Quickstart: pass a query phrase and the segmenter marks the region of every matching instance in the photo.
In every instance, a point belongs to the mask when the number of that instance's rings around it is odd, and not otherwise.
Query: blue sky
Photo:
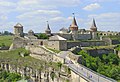
[[[64,27],[67,28],[68,28],[72,21],[72,13],[76,13],[75,14],[79,28],[80,29],[89,29],[91,25],[92,21],[92,18],[95,18],[97,24],[98,30],[107,31],[120,31],[120,0],[0,0],[0,31],[4,31],[7,30],[13,32],[13,28],[15,24],[19,22],[20,23],[24,26],[24,32],[26,32],[32,29],[33,31],[38,32],[44,32],[44,31],[46,28],[46,21],[49,21],[52,32],[58,32],[60,28]]]

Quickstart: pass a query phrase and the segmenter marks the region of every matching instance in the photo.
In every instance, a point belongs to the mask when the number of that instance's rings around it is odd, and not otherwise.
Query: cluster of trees
[[[3,31],[5,32],[0,32],[0,35],[14,35],[12,33],[8,31]]]
[[[48,36],[45,34],[42,33],[35,35],[38,39],[48,39]]]
[[[0,70],[0,82],[15,82],[21,80],[21,76],[19,74],[6,72],[7,71]]]
[[[109,55],[104,54],[100,57],[93,57],[89,55],[84,51],[83,50],[79,52],[78,51],[78,55],[82,55],[83,61],[82,59],[82,64],[87,67],[95,71],[108,77],[112,78],[116,80],[120,80],[120,57],[119,59],[118,55],[111,53],[107,54]]]

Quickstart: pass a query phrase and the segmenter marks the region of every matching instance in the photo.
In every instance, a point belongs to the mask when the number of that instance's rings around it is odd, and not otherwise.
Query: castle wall
[[[95,57],[98,56],[102,56],[104,54],[114,53],[114,50],[112,49],[95,49],[91,50],[86,50],[88,54]]]
[[[92,39],[92,35],[90,34],[76,34],[75,37],[76,35],[75,39],[78,40],[88,40]],[[59,34],[60,36],[68,40],[72,40],[73,39],[73,35],[71,34]]]
[[[82,42],[74,42],[70,41],[72,42],[67,42],[67,48],[69,49],[73,47],[79,46],[80,47],[81,46],[82,47],[95,46],[104,46],[105,44],[105,42],[101,41],[88,41],[84,42],[86,41]]]
[[[90,34],[78,34],[76,39],[79,40],[88,40],[92,39],[92,35]]]
[[[74,82],[88,82],[90,81],[86,81],[83,77],[81,77],[77,74],[75,72],[71,71],[71,81]]]
[[[103,38],[103,42],[104,41],[109,45],[113,45],[120,44],[120,41],[118,40],[113,40],[110,38]]]
[[[12,45],[11,44],[10,49],[11,49],[24,48],[27,44],[27,42],[24,38],[20,37],[14,37],[14,39]]]
[[[68,40],[72,40],[72,35],[70,34],[59,34],[60,36]]]

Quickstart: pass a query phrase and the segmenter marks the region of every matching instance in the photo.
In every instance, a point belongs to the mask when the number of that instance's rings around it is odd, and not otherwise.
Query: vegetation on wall
[[[82,55],[83,61],[82,59],[82,64],[87,67],[95,71],[108,77],[112,78],[116,80],[120,80],[120,59],[116,54],[110,53],[108,55],[104,54],[101,58],[99,57],[93,57],[89,55],[85,52],[83,50],[79,52],[78,51],[78,55]]]
[[[48,36],[45,34],[42,33],[35,35],[38,39],[48,39]]]
[[[20,75],[15,73],[11,73],[1,70],[0,71],[0,82],[15,82],[22,79]]]

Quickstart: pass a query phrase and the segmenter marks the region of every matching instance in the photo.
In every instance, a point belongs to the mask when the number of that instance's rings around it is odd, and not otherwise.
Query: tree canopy
[[[82,64],[87,67],[95,71],[108,77],[112,78],[116,80],[120,80],[120,57],[119,59],[118,55],[111,53],[107,54],[109,55],[103,54],[101,58],[99,57],[93,57],[89,55],[84,51],[83,50],[79,52],[78,51],[78,55],[82,55],[82,59],[83,58],[81,65]]]

